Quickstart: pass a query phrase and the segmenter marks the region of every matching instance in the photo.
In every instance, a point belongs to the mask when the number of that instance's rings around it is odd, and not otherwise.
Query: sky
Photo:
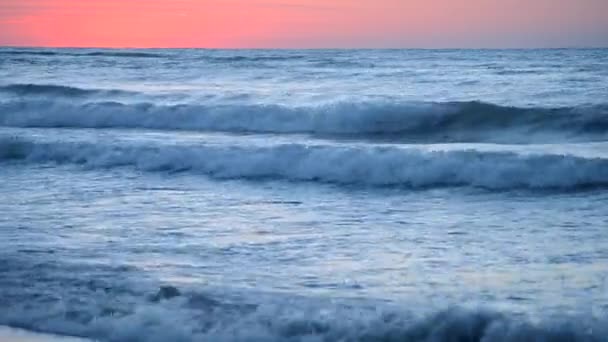
[[[258,48],[504,48],[563,47],[608,47],[608,0],[0,0],[0,46],[106,47],[143,47]]]

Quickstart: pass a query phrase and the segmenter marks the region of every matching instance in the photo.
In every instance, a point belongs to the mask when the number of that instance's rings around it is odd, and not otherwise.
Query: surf
[[[482,142],[521,143],[571,140],[576,141],[602,141],[608,139],[608,104],[566,107],[521,107],[503,106],[481,102],[413,102],[394,100],[347,101],[343,100],[304,105],[290,105],[282,103],[258,103],[229,101],[175,104],[160,104],[152,102],[123,102],[127,98],[137,99],[138,94],[115,89],[86,89],[55,85],[34,85],[15,84],[0,87],[0,92],[9,93],[14,97],[0,102],[0,125],[11,127],[127,128],[209,131],[243,133],[307,134],[315,136],[332,136],[345,138],[387,140],[416,140],[424,142]]]
[[[417,189],[440,187],[471,187],[500,190],[517,189],[555,189],[568,190],[608,187],[608,159],[597,157],[586,157],[569,155],[470,150],[427,150],[386,146],[366,146],[283,144],[265,146],[219,145],[212,144],[188,145],[139,144],[102,142],[42,142],[17,138],[5,138],[0,140],[0,160],[33,163],[75,164],[91,168],[106,168],[129,167],[148,172],[191,172],[217,179],[282,180],[304,182],[312,182],[369,187],[399,187]]]

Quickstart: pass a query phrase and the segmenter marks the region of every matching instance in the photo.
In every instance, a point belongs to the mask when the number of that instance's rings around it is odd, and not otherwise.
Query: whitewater
[[[495,50],[265,50],[0,48],[0,336],[27,331],[97,341],[608,341],[608,49]]]

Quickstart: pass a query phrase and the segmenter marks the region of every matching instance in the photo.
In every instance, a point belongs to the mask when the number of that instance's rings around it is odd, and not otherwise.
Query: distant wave
[[[157,52],[130,50],[132,51],[110,50],[96,50],[84,49],[80,50],[68,49],[42,50],[33,49],[11,50],[0,49],[0,55],[15,55],[48,56],[94,57],[115,57],[138,58],[160,58],[172,56],[170,54]],[[253,54],[249,55],[231,54],[219,55],[206,53],[202,53],[192,55],[192,57],[203,59],[212,62],[222,63],[255,62],[287,61],[306,58],[306,55],[274,54]]]
[[[50,56],[54,56],[59,54],[58,52],[41,50],[6,50],[0,49],[0,55],[27,55]]]
[[[131,52],[109,51],[97,51],[95,52],[91,52],[79,54],[75,54],[73,55],[93,56],[116,57],[121,57],[142,58],[157,58],[166,57],[167,55],[157,53],[145,52]]]
[[[0,90],[31,97],[15,100],[0,102],[0,125],[22,127],[124,128],[136,128],[261,133],[295,133],[362,138],[369,138],[441,141],[484,141],[513,143],[544,140],[552,137],[560,141],[566,138],[601,140],[608,138],[608,105],[550,108],[537,107],[529,108],[501,106],[480,102],[415,103],[391,100],[377,100],[365,102],[343,101],[317,105],[293,106],[278,104],[209,104],[159,105],[150,103],[128,104],[117,102],[103,102],[73,103],[33,97],[42,94],[68,97],[73,96],[94,95],[101,90],[87,90],[78,88],[48,85],[8,85]]]
[[[132,93],[120,90],[85,89],[76,87],[48,84],[8,84],[10,85],[0,86],[0,93],[8,93],[21,96],[33,96],[42,95],[49,96],[72,97],[90,96],[103,94],[108,95],[121,95],[132,94]]]
[[[546,70],[530,69],[510,69],[506,70],[499,70],[494,73],[497,75],[505,75],[503,76],[512,75],[533,74],[542,74],[547,71]]]
[[[381,187],[391,186],[413,188],[468,186],[492,189],[571,189],[608,186],[608,159],[598,158],[588,158],[566,155],[522,155],[510,152],[454,151],[425,151],[393,147],[365,145],[358,147],[334,146],[309,146],[294,144],[260,147],[203,145],[199,146],[134,146],[60,142],[44,143],[5,138],[0,141],[0,160],[17,160],[36,163],[78,164],[94,168],[133,167],[141,171],[182,172],[200,173],[218,179],[240,179],[261,180],[270,179]]]
[[[199,57],[208,61],[220,63],[241,62],[258,62],[281,61],[288,61],[307,58],[303,55],[255,55],[243,55],[222,56],[214,55],[203,55]]]
[[[43,56],[70,56],[79,57],[77,56],[86,57],[93,57],[97,56],[102,57],[119,57],[142,58],[152,58],[167,57],[164,54],[148,52],[130,51],[107,50],[103,51],[92,51],[85,49],[78,52],[74,50],[38,50],[34,49],[16,50],[6,50],[0,49],[0,55],[20,55]]]
[[[309,56],[302,54],[268,53],[236,54],[232,52],[224,52],[220,54],[211,53],[201,50],[197,53],[193,53],[189,55],[182,55],[192,59],[201,60],[214,64],[226,64],[248,66],[252,65],[257,66],[265,62],[285,62],[299,60],[305,60],[310,63],[310,66],[321,67],[374,67],[375,65],[371,63],[365,63],[344,58]],[[85,49],[81,50],[37,50],[33,49],[19,50],[6,50],[0,49],[0,55],[17,56],[58,56],[81,57],[105,57],[128,58],[165,58],[175,56],[178,54],[146,51],[134,51],[106,50],[98,51]]]

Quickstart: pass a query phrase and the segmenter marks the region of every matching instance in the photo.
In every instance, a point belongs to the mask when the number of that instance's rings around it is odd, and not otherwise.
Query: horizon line
[[[125,46],[57,46],[43,45],[39,46],[31,45],[0,45],[0,48],[49,49],[112,49],[117,50],[121,49],[144,50],[236,50],[234,51],[243,50],[557,50],[580,49],[608,49],[608,45],[602,46],[561,46],[545,47],[541,46],[537,47],[304,47],[300,48],[294,47],[195,47],[191,46],[187,47],[147,47]]]

